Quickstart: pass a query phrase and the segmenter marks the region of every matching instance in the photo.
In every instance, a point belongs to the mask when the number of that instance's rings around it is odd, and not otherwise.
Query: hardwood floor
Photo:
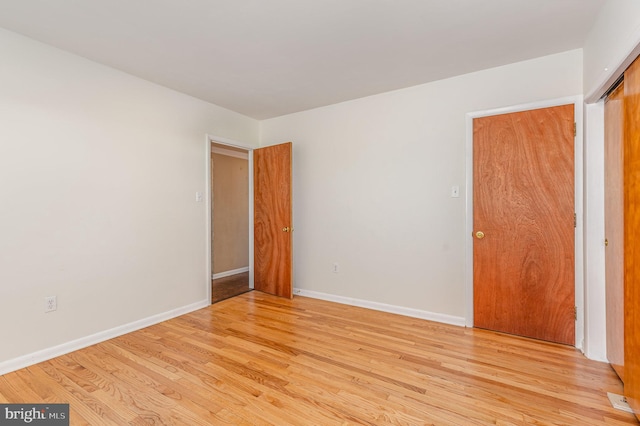
[[[574,348],[486,331],[452,326],[301,297],[288,300],[253,291],[183,316],[0,377],[0,402],[70,402],[72,425],[132,424],[245,425],[389,425],[614,425],[637,424],[632,415],[611,408],[605,392],[621,393],[621,384],[608,364],[590,361]]]
[[[245,293],[252,290],[249,286],[249,273],[246,272],[222,278],[212,280],[212,303],[216,303],[223,300]]]

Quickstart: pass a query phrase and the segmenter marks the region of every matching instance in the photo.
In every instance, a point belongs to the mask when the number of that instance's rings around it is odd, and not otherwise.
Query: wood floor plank
[[[482,330],[464,328],[301,297],[288,300],[253,291],[221,302],[209,307],[0,377],[0,402],[70,402],[72,425],[170,424],[199,425],[429,425],[637,425],[633,415],[612,409],[605,392],[621,393],[622,385],[609,365],[589,360],[575,348]]]

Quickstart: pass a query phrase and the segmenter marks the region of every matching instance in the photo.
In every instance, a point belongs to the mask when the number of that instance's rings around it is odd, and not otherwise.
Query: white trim
[[[212,303],[210,296],[208,299],[158,314],[139,320],[103,331],[61,344],[12,359],[0,363],[0,376],[68,353],[138,330],[194,311],[208,306]]]
[[[254,289],[254,181],[253,177],[254,173],[253,164],[254,164],[253,157],[254,153],[251,149],[248,153],[249,157],[248,159],[249,187],[249,201],[248,205],[249,225],[249,242],[248,240],[249,248],[249,288]]]
[[[230,276],[243,273],[249,272],[249,266],[241,268],[230,270],[218,273],[212,274],[212,278],[213,280]]]
[[[466,132],[465,155],[465,225],[465,269],[464,273],[465,279],[465,325],[468,327],[474,327],[473,290],[473,238],[469,238],[473,232],[473,119],[481,113],[466,113]]]
[[[211,300],[211,277],[213,277],[211,260],[212,258],[212,231],[211,226],[212,222],[211,175],[212,177],[211,162],[212,143],[242,149],[247,151],[248,159],[249,197],[249,208],[247,213],[249,217],[249,230],[248,234],[249,256],[249,288],[254,288],[254,264],[253,260],[254,252],[253,200],[253,151],[254,147],[246,143],[237,141],[227,138],[206,134],[206,141],[205,145],[206,153],[205,157],[206,165],[206,180],[205,184],[206,190],[206,249],[206,283],[205,281],[207,299]]]
[[[212,270],[212,200],[211,194],[212,194],[211,178],[212,174],[211,165],[212,161],[211,156],[211,139],[209,135],[205,135],[205,174],[206,178],[205,185],[205,236],[205,251],[206,255],[205,262],[205,278],[204,282],[206,299],[210,301],[212,300],[212,288],[211,284]]]
[[[574,117],[576,124],[576,135],[574,144],[575,206],[577,221],[575,232],[575,301],[578,312],[575,331],[575,347],[582,349],[585,332],[584,291],[583,203],[583,97],[579,96],[574,96],[556,99],[481,111],[466,113],[466,182],[465,267],[465,325],[473,328],[473,240],[472,236],[473,228],[473,122],[474,118],[570,104],[574,104]]]
[[[302,289],[294,289],[293,293],[296,295],[334,302],[337,303],[366,308],[374,310],[402,315],[410,317],[417,318],[458,326],[465,327],[465,319],[461,317],[437,313],[394,305],[335,295]]]
[[[221,148],[217,146],[212,146],[211,151],[212,153],[227,156],[241,159],[248,160],[248,152],[241,152],[228,149]]]
[[[574,242],[575,246],[575,295],[574,293],[575,300],[576,312],[575,347],[584,352],[585,320],[587,316],[584,297],[585,291],[584,266],[584,175],[584,96],[576,96],[574,102],[574,109],[576,128],[576,135],[574,141],[574,181],[575,189],[574,198],[576,218],[575,238]]]
[[[584,221],[584,280],[585,326],[584,353],[589,359],[607,362],[606,353],[606,343],[605,268],[605,248],[604,244],[605,234],[604,205],[605,192],[604,185],[604,100],[596,103],[585,105],[585,135],[588,143],[584,145],[585,155],[585,168],[584,182],[585,186],[584,203],[585,216]]]
[[[227,138],[217,136],[209,134],[207,134],[207,138],[208,142],[231,147],[241,149],[248,151],[252,151],[255,147],[247,143],[242,142]],[[211,149],[208,147],[208,151]]]
[[[607,68],[600,76],[596,85],[585,97],[585,102],[589,104],[597,102],[604,95],[631,64],[640,54],[640,27],[637,27],[635,31],[630,36],[625,43],[628,54],[624,56],[615,64]]]

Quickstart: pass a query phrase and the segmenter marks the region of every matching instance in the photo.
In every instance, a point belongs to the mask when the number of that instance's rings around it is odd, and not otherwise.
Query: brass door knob
[[[475,237],[478,239],[483,239],[485,236],[484,232],[480,231],[478,231],[475,233]]]
[[[290,230],[290,228],[289,227],[285,227],[281,230],[284,232],[289,232]]]
[[[605,247],[609,245],[608,239],[605,239],[604,243],[605,245]]]

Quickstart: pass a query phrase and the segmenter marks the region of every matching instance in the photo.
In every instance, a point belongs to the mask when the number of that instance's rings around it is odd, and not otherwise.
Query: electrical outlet
[[[48,296],[50,297],[45,297],[45,312],[49,312],[54,311],[57,309],[57,297],[55,296]]]
[[[616,409],[630,413],[634,413],[633,412],[626,399],[623,395],[615,394],[607,391],[608,400],[609,399],[612,406]]]

